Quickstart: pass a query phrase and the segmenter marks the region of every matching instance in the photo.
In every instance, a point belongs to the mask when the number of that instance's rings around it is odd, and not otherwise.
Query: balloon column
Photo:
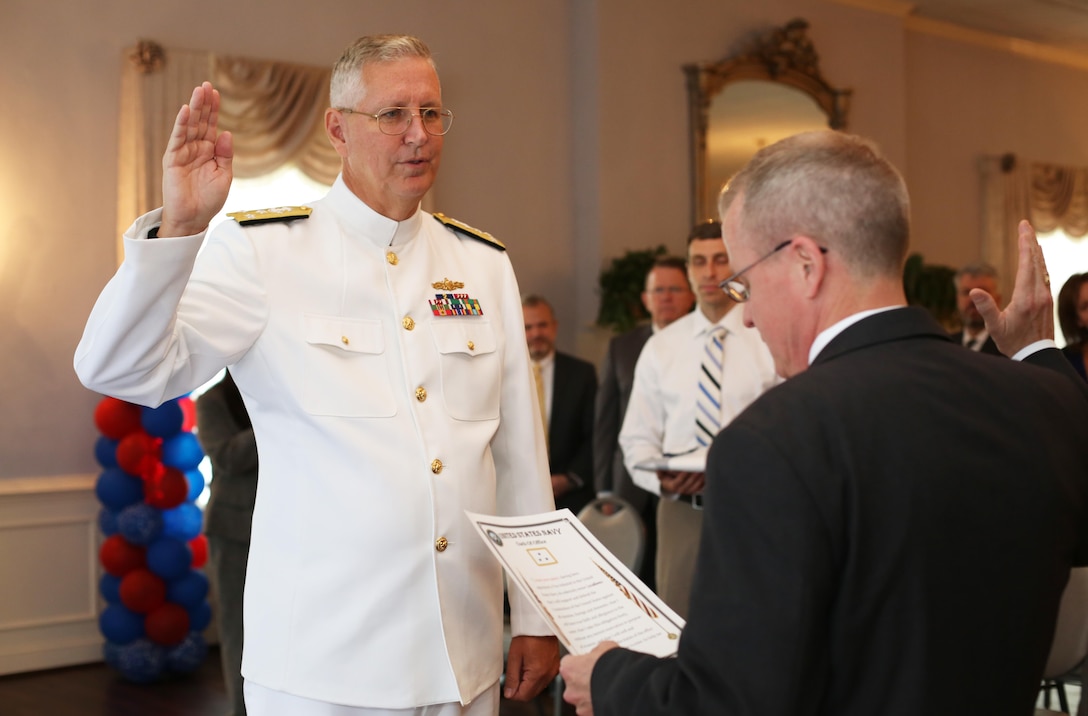
[[[211,620],[207,578],[198,570],[207,560],[206,540],[201,533],[202,513],[195,501],[206,485],[198,466],[204,454],[193,432],[195,410],[191,398],[181,397],[151,410],[107,396],[95,409],[95,422],[101,434],[95,446],[96,459],[103,469],[96,483],[96,494],[102,505],[98,523],[105,538],[98,553],[104,572],[98,588],[107,605],[98,622],[105,639],[104,660],[132,682],[152,682],[171,672],[193,672],[205,658],[207,647],[201,633]]]

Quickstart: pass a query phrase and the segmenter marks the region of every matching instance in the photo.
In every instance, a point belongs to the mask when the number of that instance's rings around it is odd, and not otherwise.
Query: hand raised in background
[[[1035,231],[1029,222],[1025,220],[1019,223],[1018,250],[1018,266],[1012,298],[1004,311],[1000,311],[992,296],[981,289],[973,289],[970,295],[998,349],[1007,356],[1012,356],[1020,350],[1037,341],[1054,338],[1053,299],[1050,287],[1050,281],[1043,256]]]
[[[163,219],[158,235],[166,237],[188,236],[204,231],[213,217],[220,211],[225,202],[232,179],[233,144],[230,132],[217,134],[217,129],[220,100],[219,92],[207,81],[193,91],[190,102],[179,109],[163,158]]]

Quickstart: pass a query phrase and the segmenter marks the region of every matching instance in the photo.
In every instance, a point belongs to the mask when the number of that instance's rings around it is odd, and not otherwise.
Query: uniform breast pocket
[[[397,411],[388,371],[383,328],[380,321],[305,314],[306,359],[303,368],[306,373],[303,380],[304,390],[301,397],[304,409],[311,414],[342,417],[392,417]]]
[[[476,421],[497,419],[499,415],[502,369],[501,357],[497,350],[497,341],[491,324],[485,321],[450,318],[444,320],[440,318],[432,322],[432,330],[440,361],[443,400],[448,413],[457,420]]]

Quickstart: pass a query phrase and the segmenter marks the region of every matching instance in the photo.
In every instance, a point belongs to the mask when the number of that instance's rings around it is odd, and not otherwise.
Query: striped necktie
[[[700,446],[708,447],[721,427],[721,384],[725,329],[719,326],[714,326],[709,333],[704,348],[701,366],[698,377],[698,384],[696,408],[696,439]]]

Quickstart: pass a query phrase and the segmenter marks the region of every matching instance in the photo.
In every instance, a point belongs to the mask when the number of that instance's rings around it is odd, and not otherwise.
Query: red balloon
[[[187,610],[177,604],[166,602],[149,613],[145,619],[144,626],[147,637],[158,644],[169,646],[177,644],[184,640],[189,631],[189,616]]]
[[[202,567],[207,563],[208,551],[207,540],[205,535],[201,534],[189,541],[188,545],[192,554],[192,560],[191,567],[196,568]]]
[[[112,440],[120,440],[131,433],[142,429],[141,420],[141,410],[139,406],[115,398],[105,397],[96,407],[94,414],[94,422],[101,433]]]
[[[181,431],[186,432],[191,432],[196,426],[196,416],[195,403],[190,396],[183,396],[178,399],[178,406],[182,409],[183,421]]]
[[[100,549],[99,558],[106,572],[114,576],[123,577],[130,572],[145,565],[145,549],[131,544],[119,534],[115,534],[104,541]]]
[[[166,467],[146,479],[144,487],[145,501],[150,505],[159,509],[171,509],[179,505],[187,499],[189,488],[188,481],[182,472],[174,468]]]
[[[160,465],[160,452],[161,440],[152,437],[141,429],[137,432],[132,432],[120,440],[116,450],[116,458],[119,467],[129,474],[146,479],[155,473],[156,467]]]
[[[120,597],[122,604],[134,612],[144,614],[149,613],[165,603],[167,590],[164,580],[145,568],[138,568],[127,573],[121,580],[119,588]]]

